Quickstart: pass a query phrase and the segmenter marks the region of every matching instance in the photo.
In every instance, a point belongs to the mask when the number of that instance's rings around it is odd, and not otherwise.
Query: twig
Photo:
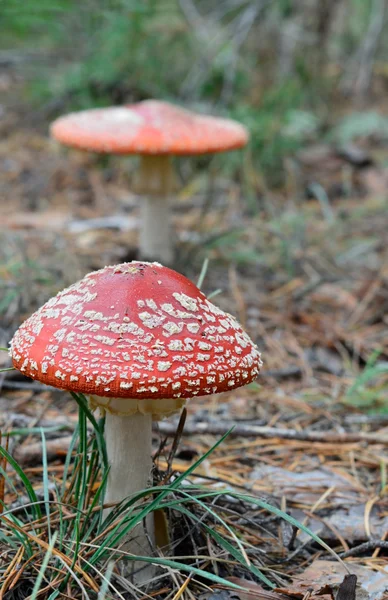
[[[260,374],[260,377],[287,378],[290,377],[300,376],[304,373],[301,368],[297,366],[290,366],[290,367],[282,369],[263,370]]]
[[[371,552],[377,549],[388,549],[388,541],[378,540],[373,540],[366,542],[359,545],[350,549],[345,552],[339,554],[340,558],[345,558],[357,556],[365,553],[366,552]]]
[[[353,414],[349,415],[344,415],[344,423],[352,425],[373,424],[377,424],[381,426],[381,427],[385,427],[388,423],[388,415],[380,414]]]
[[[14,457],[20,464],[32,464],[39,463],[42,458],[42,442],[34,442],[17,448],[14,452]],[[72,440],[72,436],[65,436],[63,437],[50,440],[46,440],[46,452],[48,461],[57,459],[66,456]]]
[[[2,384],[2,388],[7,389],[14,389],[19,390],[17,389],[23,390],[21,389],[29,390],[37,392],[44,392],[57,390],[57,388],[38,383],[34,381],[11,381],[5,378]]]
[[[201,422],[187,423],[182,435],[194,435],[199,434],[222,435],[233,427],[230,435],[245,437],[278,438],[285,439],[334,444],[364,442],[376,444],[388,445],[388,435],[381,435],[377,433],[354,432],[344,433],[325,431],[311,431],[305,430],[301,431],[263,426],[258,426],[242,424],[238,424],[228,421],[221,423],[211,423]],[[154,429],[164,435],[170,436],[174,436],[176,431],[176,424],[167,422],[159,422],[154,424]]]
[[[241,424],[234,424],[233,422],[215,423],[186,423],[181,435],[195,435],[199,434],[222,435],[234,426],[231,435],[245,437],[250,436],[268,439],[275,438],[334,444],[364,442],[388,445],[388,436],[371,433],[343,433],[304,431],[297,431],[293,429],[283,429],[270,427]],[[18,448],[15,452],[15,457],[21,464],[40,462],[42,452],[42,442],[35,442]],[[48,459],[51,460],[65,456],[72,439],[70,435],[46,441]],[[154,431],[167,436],[175,437],[178,425],[174,423],[164,422],[154,422],[153,427]],[[386,546],[374,546],[377,547],[388,547],[388,542],[377,542]]]
[[[384,29],[386,13],[386,0],[375,0],[371,6],[369,23],[364,37],[357,52],[352,66],[346,70],[350,75],[347,74],[344,78],[342,86],[345,92],[354,92],[359,99],[364,100],[369,90],[373,72],[373,66],[374,60]]]
[[[355,84],[355,93],[363,100],[369,90],[372,77],[374,59],[380,42],[381,36],[384,30],[386,7],[386,0],[374,0],[371,10],[370,22],[360,50],[360,63],[359,70]]]
[[[21,429],[34,427],[34,422],[36,421],[36,417],[31,417],[21,413],[5,412],[1,414],[0,424],[2,428],[6,427],[6,431],[8,432],[13,429]],[[48,428],[58,427],[72,431],[75,429],[76,421],[64,418],[53,418],[51,419],[40,419],[39,427]]]
[[[173,471],[172,466],[173,461],[179,445],[183,432],[187,416],[187,412],[186,408],[183,408],[178,425],[177,429],[176,429],[172,445],[167,461],[167,468],[166,475],[164,479],[164,485],[167,485],[167,481]]]

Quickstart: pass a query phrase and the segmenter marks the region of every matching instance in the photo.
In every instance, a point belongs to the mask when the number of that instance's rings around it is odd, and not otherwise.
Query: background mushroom
[[[174,177],[171,155],[191,155],[209,153],[218,153],[243,147],[248,141],[248,131],[240,124],[232,120],[201,115],[161,101],[147,100],[136,104],[83,111],[60,117],[51,125],[51,135],[61,143],[80,149],[103,153],[124,154],[137,154],[141,156],[140,167],[136,184],[137,191],[144,195],[141,206],[140,247],[140,257],[147,259],[157,259],[168,264],[173,260],[173,248],[170,229],[170,200],[173,187]]]
[[[100,407],[106,414],[105,430],[107,451],[110,467],[105,502],[119,502],[149,485],[151,476],[152,419],[159,419],[180,410],[187,398],[230,390],[255,380],[261,365],[260,355],[255,345],[233,317],[212,304],[196,286],[182,275],[157,263],[133,262],[111,266],[87,275],[79,282],[60,292],[23,323],[12,339],[11,350],[13,365],[27,376],[53,386],[87,394],[93,407]],[[135,540],[129,547],[132,553],[142,554],[151,552],[144,531],[137,531]],[[152,540],[152,524],[151,519],[147,525]]]

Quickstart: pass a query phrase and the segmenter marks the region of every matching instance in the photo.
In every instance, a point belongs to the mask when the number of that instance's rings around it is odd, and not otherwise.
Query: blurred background
[[[179,189],[173,205],[177,252],[175,266],[195,280],[206,257],[210,262],[204,291],[223,290],[216,301],[237,315],[265,351],[267,368],[304,377],[302,394],[341,398],[365,367],[373,370],[387,355],[387,338],[384,334],[388,304],[387,229],[388,138],[388,40],[385,34],[388,15],[387,0],[51,0],[20,4],[17,0],[2,0],[0,24],[0,205],[1,209],[0,280],[0,317],[6,341],[19,322],[51,295],[89,270],[136,257],[138,220],[136,195],[131,192],[136,158],[92,155],[61,147],[48,138],[49,122],[69,111],[154,98],[167,100],[206,113],[234,118],[250,129],[251,141],[245,150],[212,157],[178,159]],[[380,385],[372,400],[364,389],[356,401],[380,404],[387,387]],[[386,376],[385,362],[378,369],[379,378]]]

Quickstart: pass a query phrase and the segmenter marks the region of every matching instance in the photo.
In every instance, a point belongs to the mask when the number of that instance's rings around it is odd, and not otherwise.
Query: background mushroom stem
[[[105,437],[110,470],[108,477],[105,503],[119,502],[147,488],[150,484],[152,465],[152,415],[138,413],[128,416],[121,416],[106,412]],[[150,556],[154,539],[154,530],[153,513],[147,517],[146,523],[139,523],[131,532],[122,549],[133,554]],[[137,583],[141,583],[151,578],[153,573],[153,566],[143,562],[129,561],[121,562],[126,565],[123,569],[123,575],[132,577]],[[112,509],[106,509],[103,516],[107,516]]]
[[[156,259],[165,264],[171,263],[173,258],[173,246],[171,236],[171,225],[170,206],[171,196],[174,186],[174,175],[171,157],[167,155],[141,155],[140,168],[135,185],[138,192],[144,195],[141,202],[140,258],[145,259]]]

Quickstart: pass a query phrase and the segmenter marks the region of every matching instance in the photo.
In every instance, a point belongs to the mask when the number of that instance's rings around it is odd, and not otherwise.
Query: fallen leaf
[[[336,600],[356,600],[356,596],[357,576],[353,574],[345,576],[343,581],[340,585],[336,596]]]
[[[70,233],[77,234],[90,231],[102,229],[110,229],[124,231],[129,231],[138,228],[139,222],[137,218],[119,214],[118,215],[114,215],[97,218],[81,219],[70,221],[67,225],[67,229]]]
[[[343,565],[338,562],[317,559],[304,572],[293,578],[291,584],[285,588],[277,588],[275,591],[297,598],[303,598],[308,591],[312,599],[316,597],[320,600],[333,600],[333,598],[340,600],[353,600],[350,594],[351,587],[346,587],[354,584],[354,578],[349,579],[349,574],[345,572]],[[357,577],[356,594],[357,600],[382,600],[387,597],[384,593],[388,591],[388,567],[386,567],[386,574],[379,571],[377,573],[363,566],[352,563],[347,565],[351,574]],[[342,587],[342,594],[344,589],[349,591],[347,596],[336,595]]]
[[[66,224],[70,217],[70,213],[68,211],[54,210],[48,210],[34,213],[32,212],[17,212],[12,215],[4,217],[4,226],[11,229],[50,229],[50,231],[60,231],[64,229]]]
[[[256,583],[242,578],[234,577],[227,577],[226,579],[231,582],[241,587],[246,588],[246,592],[238,591],[238,596],[239,600],[287,600],[287,596],[276,592],[270,591],[265,590],[262,586]]]
[[[362,176],[360,176],[367,193],[370,194],[384,195],[386,193],[388,181],[388,170],[375,167],[371,167],[362,171]]]
[[[314,532],[327,542],[338,542],[338,536],[334,533],[336,532],[350,544],[359,543],[370,539],[365,530],[365,503],[358,503],[344,508],[338,505],[321,519],[313,519],[309,520],[308,525]],[[388,516],[384,516],[382,507],[376,502],[369,516],[369,526],[372,537],[380,537],[382,531],[388,530]],[[292,510],[291,513],[296,519],[303,520],[304,516],[303,512],[298,510]],[[298,539],[302,542],[308,539],[307,533],[300,532]]]
[[[256,480],[267,486],[272,494],[288,497],[295,503],[307,504],[309,505],[314,504],[321,498],[323,493],[330,488],[335,488],[330,495],[330,504],[336,504],[343,505],[344,501],[354,500],[356,496],[354,490],[346,479],[332,472],[328,469],[315,469],[310,471],[298,472],[294,472],[278,467],[263,465],[253,470],[251,474],[251,479]]]
[[[218,591],[209,593],[211,594],[206,593],[199,596],[198,600],[240,600],[240,596],[236,594],[236,590],[222,590]]]
[[[370,167],[373,164],[373,160],[369,153],[354,144],[349,143],[337,149],[337,155],[353,166],[360,168]]]

